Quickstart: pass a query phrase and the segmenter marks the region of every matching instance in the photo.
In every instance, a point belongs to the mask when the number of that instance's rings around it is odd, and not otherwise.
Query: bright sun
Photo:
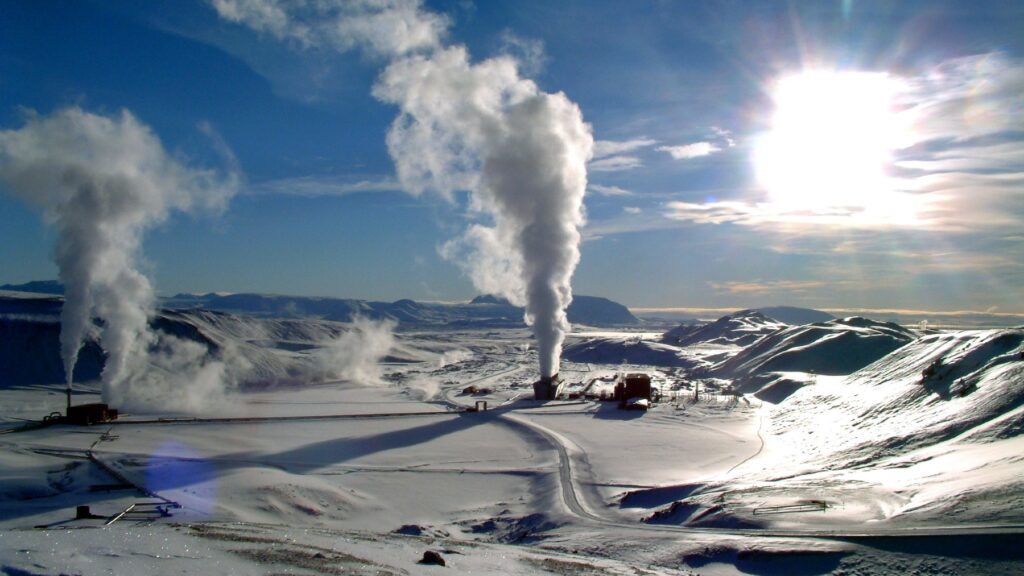
[[[759,144],[755,152],[755,161],[758,178],[770,195],[772,203],[782,210],[822,212],[841,211],[864,212],[884,204],[885,197],[892,187],[887,174],[892,152],[898,146],[902,136],[900,121],[894,111],[895,80],[883,73],[819,71],[809,71],[780,80],[774,93],[775,109],[772,129]]]

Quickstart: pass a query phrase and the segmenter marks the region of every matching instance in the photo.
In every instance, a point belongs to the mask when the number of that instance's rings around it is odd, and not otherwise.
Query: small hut
[[[102,403],[93,403],[89,404],[82,404],[69,407],[67,411],[67,421],[72,424],[86,426],[98,423],[116,420],[118,416],[118,411]]]
[[[644,399],[650,402],[652,398],[652,385],[650,375],[642,373],[629,373],[627,374],[620,374],[615,389],[615,399],[618,400],[620,407],[625,407],[630,400],[635,399]]]

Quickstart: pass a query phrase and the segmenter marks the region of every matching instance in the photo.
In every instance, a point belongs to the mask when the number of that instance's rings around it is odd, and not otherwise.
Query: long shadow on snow
[[[522,433],[520,429],[498,418],[502,414],[514,408],[509,406],[483,412],[453,413],[440,413],[441,421],[379,434],[333,438],[275,453],[241,452],[204,458],[152,457],[143,471],[122,470],[130,477],[139,482],[140,472],[149,478],[147,488],[156,492],[178,489],[210,480],[216,475],[236,469],[262,465],[297,474],[307,474],[360,458],[384,452],[423,444],[442,437],[464,431],[486,423],[495,423],[514,430],[525,442],[548,448],[541,438]],[[149,468],[164,468],[158,475],[150,474]]]
[[[126,499],[147,499],[144,494],[131,490],[91,491],[90,486],[115,485],[119,481],[86,460],[67,460],[55,455],[52,461],[44,465],[18,470],[3,470],[6,476],[0,483],[0,520],[5,522],[31,516],[48,514],[58,510],[68,511],[66,518],[49,521],[57,525],[76,526],[75,522],[67,522],[75,518],[75,507],[79,505],[91,505],[94,513],[112,514],[120,509]],[[46,477],[45,485],[33,478]]]
[[[597,419],[616,420],[621,420],[625,421],[634,420],[643,417],[647,412],[643,410],[630,410],[620,409],[617,402],[607,402],[600,402],[597,411],[593,412],[593,417]]]
[[[987,560],[1018,561],[1024,560],[1024,537],[1020,534],[1009,533],[1005,534],[965,534],[918,536],[885,536],[850,538],[844,540],[868,547],[891,552],[932,555],[956,558],[973,558]]]
[[[190,454],[145,457],[131,456],[118,459],[115,454],[99,454],[106,462],[119,461],[117,468],[132,481],[156,493],[183,488],[215,480],[218,475],[234,470],[262,465],[298,474],[308,474],[328,467],[386,451],[410,447],[473,428],[482,424],[495,423],[513,430],[523,441],[546,450],[550,448],[541,437],[528,433],[498,417],[517,407],[509,405],[482,412],[440,413],[441,421],[379,434],[334,438],[275,453],[244,452],[208,457]],[[73,515],[73,506],[80,504],[97,504],[124,496],[126,492],[114,493],[93,493],[87,491],[87,486],[80,486],[74,493],[41,493],[30,499],[31,503],[5,507],[0,513],[0,519],[7,520],[65,508]],[[90,485],[113,482],[100,470],[90,467]],[[22,495],[16,494],[13,500],[23,500]],[[0,485],[0,488],[14,488],[9,485]]]
[[[811,552],[799,550],[788,551],[738,550],[728,546],[709,546],[702,550],[685,555],[682,559],[686,566],[697,569],[716,564],[731,564],[742,573],[760,576],[813,576],[832,573],[839,565],[846,552]]]
[[[458,413],[452,417],[431,424],[374,435],[331,439],[260,457],[255,455],[253,459],[260,459],[291,472],[304,474],[334,465],[379,453],[423,444],[442,437],[464,431],[486,423],[496,423],[509,428],[513,427],[499,419],[499,415],[511,409],[503,407],[488,411],[482,412]]]

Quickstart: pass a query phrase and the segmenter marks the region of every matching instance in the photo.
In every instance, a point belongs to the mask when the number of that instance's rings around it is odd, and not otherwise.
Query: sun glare
[[[770,195],[771,201],[780,210],[825,213],[838,211],[861,214],[882,209],[892,188],[888,171],[893,151],[902,139],[901,123],[894,109],[896,81],[884,73],[819,71],[810,71],[781,79],[774,94],[775,108],[772,128],[754,151],[758,179]]]

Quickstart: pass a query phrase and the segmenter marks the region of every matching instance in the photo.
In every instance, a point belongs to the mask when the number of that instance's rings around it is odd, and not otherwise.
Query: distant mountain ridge
[[[8,284],[0,285],[0,290],[58,295],[63,295],[64,291],[64,286],[59,280],[45,280],[43,281],[32,281],[17,285]]]
[[[284,318],[314,317],[337,321],[350,321],[357,316],[379,319],[389,318],[405,324],[467,326],[523,326],[524,308],[513,305],[504,299],[486,295],[477,297],[468,303],[431,303],[404,299],[393,302],[370,301],[351,299],[245,294],[215,295],[180,295],[164,300],[163,306],[174,308],[197,308]],[[603,326],[616,325],[634,325],[640,322],[625,306],[604,298],[576,295],[567,310],[568,320],[573,323]]]
[[[489,295],[478,296],[468,303],[442,303],[420,302],[408,299],[386,302],[339,298],[259,294],[255,293],[216,294],[183,294],[160,300],[160,307],[176,309],[200,309],[277,318],[315,318],[334,321],[347,322],[358,316],[374,319],[394,319],[401,324],[464,327],[524,327],[524,309],[513,305],[505,299]],[[641,322],[624,306],[605,298],[581,295],[575,295],[567,311],[568,320],[572,323],[601,326],[635,325]],[[2,285],[0,290],[54,294],[63,294],[63,287],[58,281],[37,281],[19,285]]]

